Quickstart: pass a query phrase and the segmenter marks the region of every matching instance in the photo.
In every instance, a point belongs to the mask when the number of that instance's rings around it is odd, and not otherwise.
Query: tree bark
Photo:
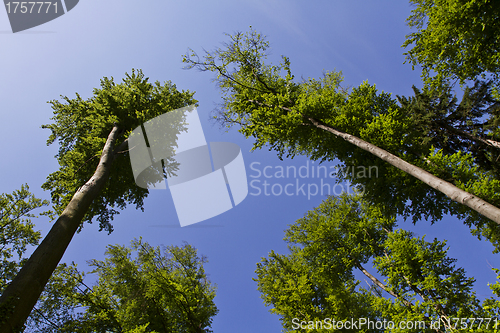
[[[116,141],[121,133],[116,124],[111,131],[104,146],[99,163],[94,174],[74,195],[47,235],[0,297],[0,312],[4,318],[0,319],[0,333],[16,333],[20,331],[41,294],[46,284],[57,266],[92,202],[98,195],[109,177],[110,169],[116,153],[113,149]]]
[[[500,208],[497,207],[474,195],[459,188],[448,182],[447,182],[420,168],[407,162],[400,158],[380,148],[355,136],[337,130],[332,127],[327,125],[320,121],[310,117],[306,118],[316,127],[331,133],[378,157],[399,169],[413,176],[427,184],[431,187],[444,194],[454,201],[463,204],[500,225]]]

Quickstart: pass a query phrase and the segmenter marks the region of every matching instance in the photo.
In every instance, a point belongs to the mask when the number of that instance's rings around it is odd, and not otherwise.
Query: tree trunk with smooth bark
[[[35,305],[45,286],[64,254],[72,238],[78,229],[86,213],[92,202],[98,195],[108,179],[112,163],[116,156],[117,152],[113,150],[117,139],[121,134],[119,128],[115,124],[107,139],[98,166],[94,174],[74,195],[47,235],[0,297],[0,333],[15,333],[20,331]]]
[[[370,143],[350,134],[339,131],[332,127],[325,124],[318,120],[309,117],[307,118],[315,127],[329,132],[376,156],[397,168],[417,178],[436,190],[441,192],[451,199],[472,209],[500,225],[500,208],[497,207],[474,195],[461,189],[450,183],[445,181],[422,169]]]

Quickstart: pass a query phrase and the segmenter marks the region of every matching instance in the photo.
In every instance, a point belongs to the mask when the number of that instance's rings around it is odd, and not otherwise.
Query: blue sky
[[[210,113],[220,101],[220,94],[213,82],[211,74],[182,69],[181,57],[190,47],[202,54],[203,49],[212,50],[228,39],[223,34],[249,30],[249,26],[267,36],[271,44],[270,61],[277,61],[283,54],[290,58],[293,72],[297,78],[319,77],[325,71],[336,69],[343,72],[346,86],[357,86],[365,80],[394,95],[410,95],[412,85],[420,86],[419,71],[404,63],[402,44],[410,29],[404,24],[412,8],[404,1],[231,1],[151,1],[82,0],[72,11],[53,21],[23,32],[12,34],[5,11],[0,10],[0,137],[2,157],[0,164],[0,192],[11,192],[26,182],[38,196],[48,199],[50,194],[39,189],[47,176],[58,168],[55,157],[57,145],[45,146],[50,131],[41,129],[40,125],[49,123],[53,112],[46,102],[63,96],[74,97],[76,91],[86,99],[104,75],[119,80],[133,68],[141,69],[153,81],[171,80],[178,88],[194,91],[199,104],[198,110],[207,141],[223,141],[236,143],[241,147],[250,182],[258,173],[250,165],[261,170],[266,166],[304,166],[311,162],[304,157],[280,161],[275,154],[266,149],[250,152],[252,141],[246,139],[234,129],[226,133],[209,120]],[[141,236],[152,245],[180,244],[186,240],[210,260],[206,267],[212,281],[218,285],[216,303],[220,311],[212,325],[214,332],[280,332],[281,326],[277,316],[270,314],[260,298],[254,282],[256,263],[272,249],[280,253],[287,251],[282,232],[292,223],[321,202],[322,196],[251,195],[257,190],[249,188],[250,193],[242,203],[223,214],[189,227],[181,228],[169,191],[154,191],[145,202],[145,213],[129,207],[115,218],[113,234],[99,233],[97,224],[86,225],[83,231],[75,236],[64,257],[65,262],[75,261],[83,269],[88,259],[103,259],[106,244],[128,244],[132,238]],[[488,243],[477,241],[457,219],[448,217],[434,226],[423,220],[415,228],[408,223],[402,225],[430,238],[448,239],[449,253],[468,274],[477,278],[477,292],[481,297],[490,296],[486,283],[496,279],[489,267],[500,267],[499,257],[491,254],[492,247]],[[45,234],[51,226],[46,219],[39,219],[36,226]],[[303,179],[273,179],[268,182],[285,184]],[[319,184],[318,179],[306,181]]]

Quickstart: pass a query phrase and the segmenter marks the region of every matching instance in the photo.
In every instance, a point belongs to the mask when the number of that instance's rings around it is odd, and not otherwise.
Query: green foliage
[[[56,212],[60,214],[77,190],[90,179],[95,170],[108,135],[116,123],[120,127],[122,140],[126,140],[131,131],[145,122],[166,112],[197,103],[190,91],[178,91],[175,85],[166,81],[162,86],[158,81],[151,85],[141,70],[133,71],[131,75],[127,74],[122,83],[116,84],[112,78],[102,78],[101,87],[94,89],[92,97],[85,100],[78,94],[72,99],[62,96],[63,102],[55,100],[50,102],[54,111],[53,123],[41,126],[52,131],[47,143],[51,144],[58,140],[60,147],[56,156],[61,169],[49,175],[42,187],[51,192]],[[135,185],[127,150],[123,149],[120,153],[120,161],[113,163],[107,186],[101,190],[101,195],[93,201],[83,221],[91,222],[94,217],[99,221],[101,230],[112,231],[111,221],[118,212],[115,208],[123,209],[127,203],[142,209],[143,201],[148,191]],[[116,143],[117,148],[122,141]]]
[[[44,291],[36,309],[30,318],[29,327],[34,332],[124,332],[131,333],[154,332],[210,332],[212,318],[218,311],[213,301],[215,289],[206,276],[203,266],[207,261],[204,257],[199,257],[195,248],[187,244],[180,247],[170,246],[161,251],[159,247],[154,248],[141,240],[133,240],[130,248],[116,245],[107,248],[105,261],[93,260],[89,262],[94,269],[90,272],[98,276],[97,284],[89,288],[84,282],[85,274],[78,271],[75,265],[60,265]]]
[[[420,166],[424,169],[464,190],[481,198],[496,206],[500,206],[500,198],[498,194],[500,190],[500,166],[499,162],[500,150],[498,126],[500,106],[499,101],[492,96],[491,84],[478,81],[473,88],[466,88],[461,101],[451,94],[451,89],[447,87],[446,92],[436,93],[426,89],[421,91],[414,87],[415,97],[398,97],[401,108],[413,130],[408,135],[405,148],[408,155],[421,156],[425,162]],[[479,237],[483,236],[494,244],[497,252],[500,245],[500,233],[495,223],[455,202],[451,202],[439,209],[457,216],[470,226],[473,234]],[[420,197],[419,200],[426,200],[425,205],[431,209],[440,202],[434,196],[433,199]],[[414,186],[407,190],[415,191]]]
[[[485,170],[491,170],[500,176],[500,166],[498,160],[500,153],[500,144],[494,144],[500,141],[500,101],[492,96],[491,83],[477,81],[473,87],[465,89],[461,102],[459,104],[457,97],[452,95],[450,86],[440,93],[436,93],[426,89],[422,91],[413,86],[415,96],[409,97],[398,97],[403,111],[414,128],[412,141],[421,145],[411,147],[417,153],[425,153],[431,145],[442,150],[447,154],[453,154],[460,151],[472,153],[477,163]]]
[[[16,190],[11,194],[0,194],[0,294],[15,275],[25,260],[23,256],[28,246],[32,246],[37,245],[41,236],[39,231],[35,231],[31,219],[42,215],[51,216],[51,212],[49,211],[37,214],[31,212],[50,203],[48,201],[39,199],[29,192],[29,185],[22,185],[20,190]]]
[[[320,161],[340,160],[342,170],[347,166],[360,166],[377,170],[378,177],[359,177],[348,172],[339,174],[338,181],[347,181],[364,192],[365,198],[374,204],[381,204],[389,215],[399,214],[415,222],[424,218],[436,222],[447,213],[464,218],[478,236],[483,235],[491,241],[495,247],[500,248],[498,227],[488,219],[469,208],[452,200],[441,192],[430,187],[414,177],[338,136],[318,127],[314,121],[342,133],[347,133],[381,148],[415,166],[428,171],[459,187],[464,182],[464,178],[454,178],[454,174],[441,172],[429,163],[429,150],[434,146],[445,150],[445,154],[451,156],[461,151],[473,153],[473,165],[479,166],[473,180],[481,178],[483,173],[496,170],[499,149],[494,147],[483,150],[484,142],[470,149],[470,138],[459,137],[444,125],[461,130],[470,130],[471,135],[483,140],[499,138],[495,125],[498,121],[498,101],[491,96],[491,90],[487,83],[468,90],[459,106],[450,95],[439,97],[427,92],[421,93],[416,90],[416,98],[399,98],[401,106],[387,93],[377,91],[376,86],[365,82],[351,89],[342,88],[342,72],[328,72],[320,79],[309,79],[296,83],[290,69],[290,61],[286,57],[277,65],[265,64],[269,44],[262,35],[252,30],[246,33],[238,33],[230,37],[230,42],[223,47],[207,53],[202,61],[193,50],[183,58],[188,67],[216,73],[216,81],[223,93],[223,102],[216,118],[227,126],[240,125],[239,131],[247,137],[255,138],[254,149],[265,147],[276,151],[279,157],[292,157],[301,154]],[[498,207],[500,203],[492,196],[497,187],[491,187],[488,191],[478,190],[481,180],[475,185],[467,186],[477,196]],[[482,124],[484,117],[489,115],[491,119]],[[440,136],[443,131],[448,134],[444,137]]]
[[[335,318],[335,320],[347,320],[361,317],[378,318],[380,313],[367,305],[366,299],[373,298],[369,292],[356,293],[358,284],[353,273],[353,267],[367,261],[373,251],[380,251],[372,247],[373,243],[368,236],[385,238],[385,233],[377,228],[389,228],[394,224],[393,220],[384,218],[380,210],[372,209],[365,213],[360,205],[353,198],[343,197],[339,199],[342,203],[344,210],[335,210],[333,205],[323,204],[314,211],[308,212],[304,218],[299,220],[286,231],[285,239],[290,245],[291,254],[287,256],[272,252],[257,265],[258,287],[266,304],[275,307],[270,311],[280,315],[285,331],[292,331],[294,318],[307,321],[314,321],[326,318]],[[338,254],[332,257],[332,251]],[[355,219],[359,224],[353,223]]]
[[[406,125],[399,119],[394,119],[397,106],[387,93],[378,94],[375,86],[364,83],[350,93],[341,86],[343,79],[341,72],[328,72],[320,80],[310,79],[301,83],[294,82],[288,58],[284,57],[282,62],[277,66],[264,64],[268,42],[259,34],[252,30],[246,33],[238,33],[230,37],[232,42],[226,45],[226,49],[218,49],[211,53],[206,53],[205,61],[193,60],[198,57],[193,51],[183,59],[190,68],[195,67],[200,69],[217,72],[217,82],[222,91],[224,102],[220,114],[215,117],[228,126],[236,124],[241,125],[240,131],[247,137],[256,138],[254,149],[267,146],[277,151],[280,157],[292,157],[298,154],[310,154],[313,159],[329,160],[352,154],[354,147],[340,139],[315,128],[305,121],[309,117],[320,119],[339,130],[358,136],[363,127],[367,127],[366,132],[373,135],[378,130],[393,132],[404,129]],[[377,117],[382,114],[387,118],[383,121]]]
[[[495,297],[491,297],[487,299],[483,303],[483,308],[487,317],[496,318],[500,318],[500,299],[499,301],[500,295],[500,269],[493,269],[497,276],[497,281],[493,284],[488,284],[493,293]],[[500,324],[495,328],[500,332]]]
[[[467,154],[460,152],[449,155],[444,154],[442,150],[434,150],[432,146],[428,156],[429,168],[434,173],[446,177],[452,177],[455,181],[456,186],[470,193],[481,197],[488,198],[489,202],[500,206],[500,181],[497,175],[490,171],[483,171],[476,163],[471,153]],[[471,227],[471,232],[480,239],[481,235],[490,240],[495,246],[494,253],[498,252],[500,245],[500,234],[498,231],[498,225],[492,221],[484,218],[479,214],[466,209],[462,205],[454,204],[450,206],[450,212],[455,215],[464,220],[465,223]]]
[[[423,237],[416,237],[410,232],[396,228],[395,218],[387,218],[380,206],[371,205],[359,195],[349,196],[345,194],[339,197],[331,197],[290,226],[284,239],[289,245],[290,254],[286,255],[277,254],[273,251],[256,266],[258,288],[266,305],[272,306],[271,312],[279,315],[285,332],[311,331],[327,333],[328,329],[300,330],[295,323],[301,321],[314,322],[333,317],[336,321],[348,321],[352,318],[369,318],[373,321],[392,321],[396,325],[390,332],[435,332],[430,325],[440,323],[441,332],[445,331],[446,319],[457,318],[498,318],[499,298],[486,299],[482,305],[472,290],[474,279],[466,277],[464,269],[455,267],[456,260],[447,256],[446,242],[435,240],[429,242]],[[399,322],[420,321],[425,322],[425,329],[399,329]],[[359,326],[358,332],[383,332],[387,330]],[[365,276],[365,281],[371,287],[365,288],[359,277],[362,271]],[[364,266],[372,263],[377,272],[370,273]],[[498,298],[499,282],[491,287]],[[487,331],[495,332],[492,321]],[[479,331],[476,325],[472,331]]]
[[[21,186],[20,190],[16,190],[9,194],[0,194],[0,295],[4,291],[6,287],[12,280],[27,259],[23,256],[29,246],[33,246],[37,245],[41,236],[39,231],[34,231],[34,225],[31,219],[44,215],[52,218],[52,211],[46,211],[36,214],[33,211],[48,205],[48,201],[37,198],[30,192],[27,184]],[[5,311],[10,311],[8,303],[0,308],[0,323],[5,316]]]
[[[418,31],[408,35],[403,47],[412,47],[406,54],[407,59],[413,66],[420,65],[422,69],[422,76],[426,84],[433,89],[439,89],[444,83],[458,80],[462,85],[468,80],[475,80],[480,77],[487,77],[494,80],[497,91],[500,87],[500,8],[495,0],[411,0],[410,2],[416,7],[407,21],[408,25]]]

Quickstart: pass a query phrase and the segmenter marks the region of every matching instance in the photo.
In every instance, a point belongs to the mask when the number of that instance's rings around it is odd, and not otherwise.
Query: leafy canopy
[[[26,251],[28,246],[33,246],[37,245],[41,237],[40,232],[34,230],[34,225],[31,219],[42,215],[51,216],[51,211],[46,211],[35,215],[33,211],[49,204],[48,200],[41,200],[30,193],[28,185],[22,185],[20,189],[14,191],[10,194],[0,194],[0,294],[16,274],[26,259],[23,256]]]
[[[451,93],[451,87],[446,87],[444,91],[437,93],[426,88],[422,91],[413,86],[414,96],[407,97],[398,95],[398,100],[414,129],[414,136],[413,141],[421,142],[421,147],[428,149],[432,146],[448,154],[453,154],[458,152],[471,153],[478,165],[484,170],[494,171],[498,179],[500,174],[500,164],[498,159],[500,155],[500,101],[492,95],[492,82],[476,81],[475,86],[466,88],[461,101]]]
[[[411,217],[414,223],[423,218],[438,221],[447,213],[465,220],[477,237],[484,236],[500,250],[500,232],[497,224],[462,204],[458,203],[414,177],[338,136],[318,127],[318,123],[336,131],[354,136],[378,147],[465,190],[496,206],[500,207],[500,185],[495,174],[499,149],[494,147],[484,154],[468,147],[467,140],[452,138],[457,135],[444,126],[469,125],[458,130],[468,130],[475,127],[471,134],[481,136],[477,133],[481,118],[498,114],[498,100],[494,99],[488,89],[469,91],[458,108],[451,96],[442,97],[443,104],[432,95],[418,95],[411,99],[400,98],[401,106],[389,93],[377,91],[376,86],[365,82],[349,90],[342,86],[342,72],[330,71],[319,79],[310,78],[297,83],[292,74],[290,60],[284,56],[278,65],[267,64],[267,51],[270,47],[264,36],[251,29],[250,31],[229,36],[230,41],[222,47],[206,53],[202,60],[192,49],[184,58],[187,67],[216,73],[215,80],[222,91],[222,104],[216,118],[228,127],[236,125],[244,136],[255,138],[254,149],[266,147],[277,152],[279,157],[293,157],[300,154],[321,161],[340,161],[342,170],[350,166],[361,166],[378,170],[378,177],[361,177],[349,172],[339,175],[338,181],[346,180],[363,191],[367,200],[376,204],[382,204],[387,213]],[[449,140],[444,144],[436,133],[436,127],[447,131]],[[498,139],[497,131],[481,129],[483,135],[497,133],[490,138]],[[454,169],[464,171],[465,165],[475,172],[449,172]],[[438,104],[436,108],[426,113],[426,106]],[[498,120],[498,116],[492,116],[491,127]],[[440,118],[445,120],[441,126],[434,121]],[[481,186],[489,181],[489,187]]]
[[[107,184],[102,190],[100,196],[93,201],[89,210],[85,216],[84,221],[91,222],[95,216],[99,222],[101,230],[112,231],[111,221],[118,212],[115,208],[123,209],[127,203],[142,209],[144,199],[147,195],[148,191],[135,185],[127,149],[123,146],[131,131],[145,122],[166,112],[197,103],[190,91],[178,91],[175,85],[168,81],[162,85],[157,81],[152,85],[140,70],[132,70],[132,74],[127,74],[122,83],[118,84],[111,78],[102,78],[100,88],[94,88],[93,96],[85,100],[77,93],[75,98],[62,97],[62,102],[55,100],[50,102],[54,111],[53,123],[41,126],[52,131],[46,144],[52,144],[57,140],[60,147],[56,156],[61,169],[49,175],[42,187],[51,191],[52,199],[57,213],[62,212],[76,191],[90,179],[96,168],[107,138],[114,125],[118,125],[121,132],[121,141],[115,144],[121,159],[113,164]]]
[[[479,77],[487,78],[493,80],[498,95],[500,86],[500,8],[495,0],[410,0],[415,7],[407,20],[408,26],[418,30],[408,36],[402,47],[412,47],[405,54],[407,59],[414,67],[418,65],[422,67],[422,76],[426,84],[435,89],[442,87],[444,83],[457,80],[462,84],[469,80],[475,81]]]
[[[215,287],[208,279],[203,266],[207,262],[206,258],[198,256],[196,249],[188,244],[165,247],[162,252],[159,247],[153,247],[141,240],[133,240],[130,247],[115,245],[108,246],[105,261],[93,260],[88,263],[94,269],[89,273],[97,275],[97,283],[90,287],[84,281],[86,275],[82,272],[78,271],[75,264],[59,266],[43,293],[35,310],[30,317],[29,328],[35,332],[125,332],[129,333],[150,332],[191,332],[195,333],[210,332],[212,318],[218,311],[213,301],[215,294]]]
[[[498,295],[499,282],[492,286],[495,297],[485,300],[482,306],[473,291],[474,279],[466,276],[464,269],[455,267],[456,260],[448,257],[446,243],[435,239],[429,242],[423,237],[417,237],[410,232],[397,228],[395,218],[387,216],[380,207],[370,204],[360,195],[343,195],[336,197],[330,197],[293,224],[286,230],[284,239],[289,245],[289,254],[280,255],[273,251],[256,266],[258,288],[266,305],[271,306],[271,312],[279,315],[285,332],[298,332],[295,318],[310,324],[330,317],[338,321],[349,321],[353,318],[364,318],[395,323],[395,329],[390,332],[437,332],[431,328],[431,323],[440,323],[440,332],[444,332],[449,320],[453,328],[453,318],[497,318],[500,309]],[[424,329],[398,328],[398,322],[420,321],[426,324]],[[470,332],[493,332],[493,320],[487,329],[473,326]],[[360,326],[358,332],[383,332],[388,330]],[[327,326],[310,332],[329,332]],[[339,331],[351,331],[345,328]]]

